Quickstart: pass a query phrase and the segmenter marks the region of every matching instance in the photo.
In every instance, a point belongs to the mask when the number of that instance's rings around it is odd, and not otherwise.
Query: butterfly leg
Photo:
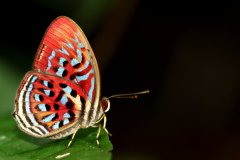
[[[103,128],[106,133],[110,136],[112,136],[112,134],[108,131],[106,127],[107,119],[106,115],[104,115],[103,120]]]
[[[101,132],[101,128],[103,128],[106,133],[110,136],[112,136],[112,134],[107,130],[106,126],[107,120],[107,118],[104,114],[103,120],[103,124],[104,125],[100,124],[96,126],[92,126],[94,127],[98,127],[98,131],[96,137],[96,142],[99,147],[100,142],[99,144],[99,137]],[[77,128],[73,134],[70,141],[69,142],[67,146],[68,149],[70,147],[75,136],[79,128],[78,126]]]
[[[98,126],[98,131],[96,137],[96,142],[99,147],[99,138],[101,131],[102,125],[100,123]]]
[[[70,141],[69,142],[67,146],[68,149],[72,143],[73,140],[76,134],[79,129],[79,127],[77,127],[77,128],[74,132],[72,136]]]
[[[107,119],[105,114],[103,117],[103,125],[101,124],[95,125],[92,127],[98,127],[98,131],[96,137],[96,142],[99,147],[100,142],[99,144],[99,138],[101,131],[102,127],[106,133],[110,136],[112,136],[112,135],[107,129],[106,127]]]

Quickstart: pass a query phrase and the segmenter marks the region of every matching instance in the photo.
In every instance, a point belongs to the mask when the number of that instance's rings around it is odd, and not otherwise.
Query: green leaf
[[[11,118],[0,118],[0,159],[11,160],[26,159],[56,159],[57,156],[66,154],[67,153],[71,153],[62,159],[67,159],[72,160],[70,159],[91,160],[111,160],[111,155],[112,145],[109,140],[108,135],[102,130],[99,141],[100,143],[100,148],[96,144],[96,139],[95,139],[97,132],[97,128],[80,129],[77,134],[70,148],[66,149],[66,147],[71,137],[67,138],[58,140],[40,139],[31,137],[20,131],[17,127],[15,121]]]

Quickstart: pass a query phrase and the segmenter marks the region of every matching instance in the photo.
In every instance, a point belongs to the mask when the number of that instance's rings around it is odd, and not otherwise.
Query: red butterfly
[[[99,143],[98,139],[102,128],[110,135],[106,128],[106,117],[105,112],[109,111],[110,105],[109,98],[116,97],[126,97],[139,94],[148,93],[148,91],[146,91],[130,94],[115,95],[107,98],[103,97],[99,102],[100,96],[100,77],[97,62],[91,47],[86,37],[80,27],[68,17],[62,16],[54,20],[47,30],[37,52],[33,65],[33,70],[28,72],[21,83],[16,96],[15,103],[15,109],[13,115],[20,129],[31,136],[40,138],[45,137],[53,139],[58,139],[73,134],[72,138],[67,147],[69,147],[78,129],[92,127],[98,127],[98,132],[96,138],[97,145]],[[99,122],[103,120],[103,124]]]

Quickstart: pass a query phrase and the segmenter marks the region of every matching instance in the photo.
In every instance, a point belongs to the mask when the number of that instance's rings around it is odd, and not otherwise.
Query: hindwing
[[[26,74],[24,79],[21,84],[16,98],[16,108],[14,114],[15,119],[19,122],[18,124],[21,129],[26,132],[36,137],[48,137],[53,135],[65,129],[73,126],[77,124],[80,120],[83,121],[84,115],[88,113],[90,108],[91,104],[87,97],[79,87],[74,83],[68,80],[64,80],[57,76],[44,74],[30,71]]]

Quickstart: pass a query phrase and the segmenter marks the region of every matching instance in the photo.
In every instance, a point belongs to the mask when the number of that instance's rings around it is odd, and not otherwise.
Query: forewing
[[[45,74],[37,72],[33,72],[29,71],[25,76],[21,84],[16,97],[15,102],[15,110],[13,114],[17,122],[20,129],[29,134],[36,137],[50,137],[55,135],[68,128],[72,127],[77,124],[80,120],[84,113],[86,113],[85,109],[91,105],[86,95],[81,88],[78,87],[77,84],[72,82],[67,79],[64,79],[57,76]],[[70,133],[66,133],[69,135]]]
[[[90,46],[88,41],[83,32],[77,24],[73,21],[67,17],[62,16],[54,20],[47,30],[37,52],[34,63],[33,68],[35,70],[44,72],[68,79],[68,80],[73,81],[79,85],[87,96],[90,102],[95,106],[99,105],[98,104],[100,89],[100,80],[98,66],[93,52]]]

